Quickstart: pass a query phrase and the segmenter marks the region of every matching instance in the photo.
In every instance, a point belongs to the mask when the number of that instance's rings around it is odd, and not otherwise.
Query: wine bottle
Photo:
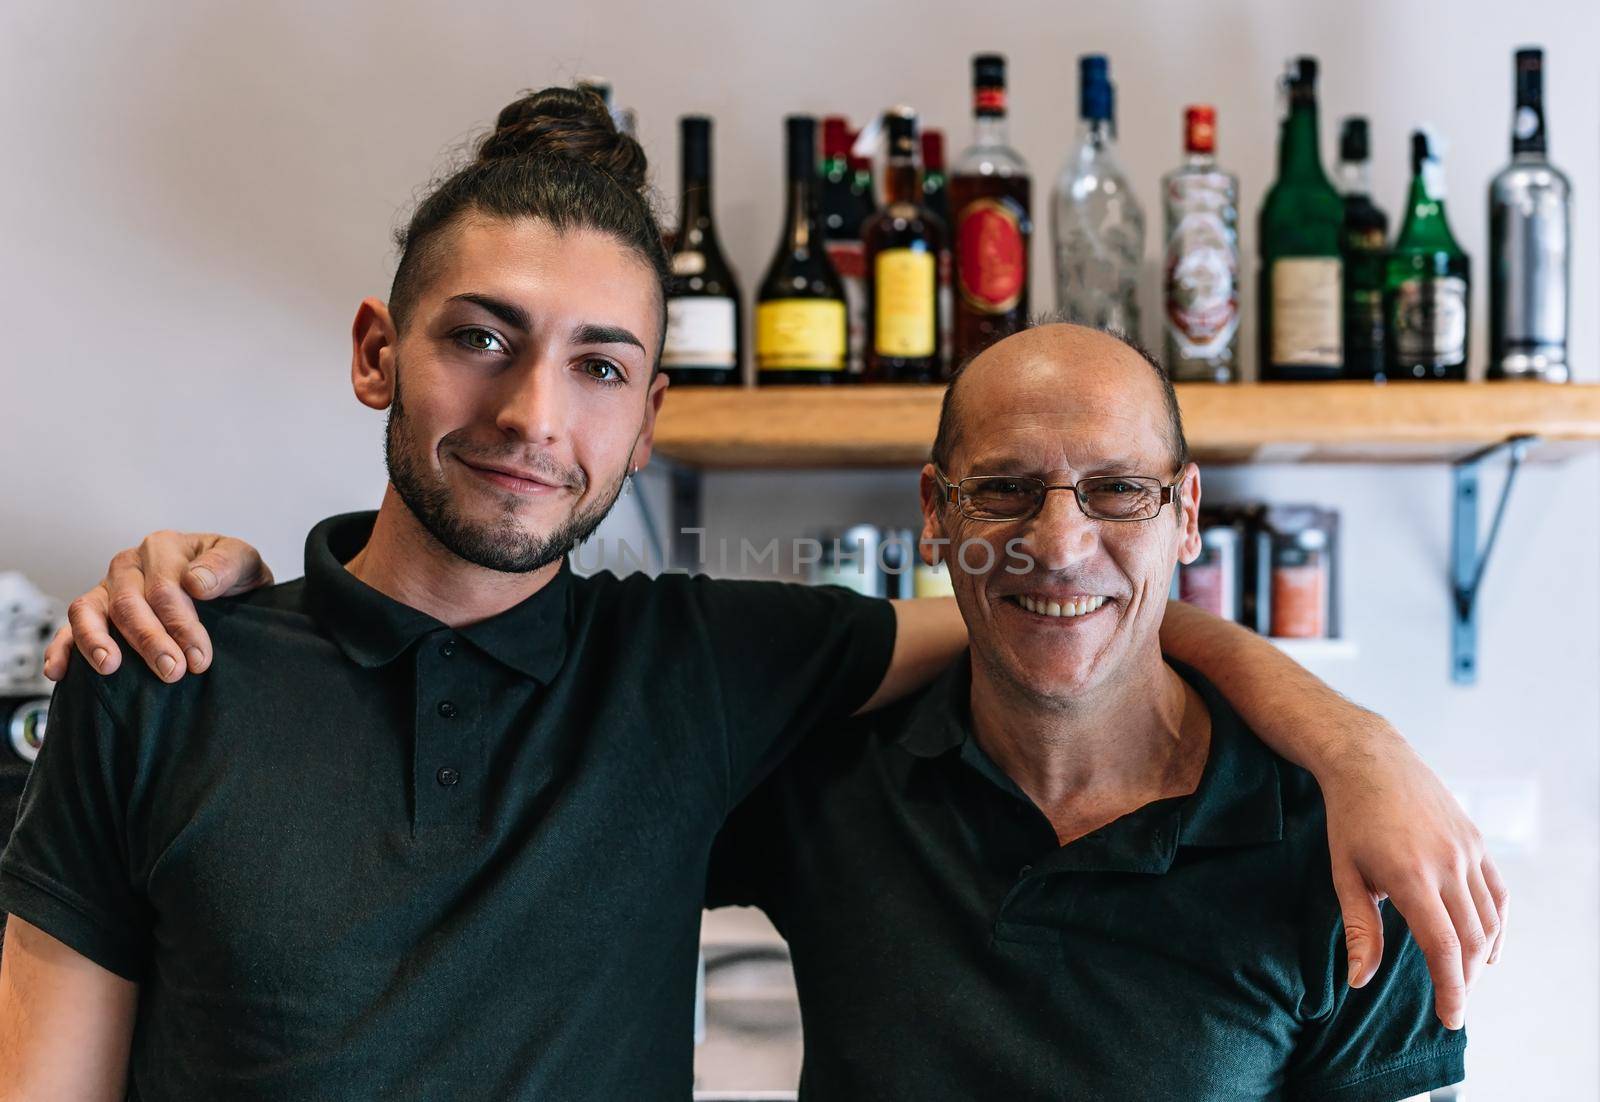
[[[1218,167],[1215,155],[1215,109],[1204,104],[1185,110],[1185,159],[1181,166],[1163,179],[1167,250],[1164,268],[1164,317],[1166,364],[1171,377],[1179,381],[1232,382],[1238,378],[1237,332],[1239,319],[1238,294],[1237,178]]]
[[[922,159],[922,203],[947,228],[945,246],[939,254],[939,299],[941,374],[948,376],[951,366],[953,305],[952,290],[952,245],[950,239],[950,220],[943,132],[933,128],[923,129],[920,136]]]
[[[1386,379],[1386,329],[1383,300],[1388,221],[1385,213],[1372,202],[1369,168],[1370,145],[1367,119],[1352,116],[1344,121],[1341,132],[1338,184],[1343,195],[1344,211],[1341,236],[1343,338],[1343,372],[1346,378],[1376,380]]]
[[[1087,326],[1112,329],[1139,340],[1138,278],[1144,250],[1144,215],[1116,153],[1114,90],[1109,74],[1109,62],[1102,54],[1080,57],[1080,121],[1078,142],[1058,176],[1052,201],[1052,232],[1056,261],[1058,311],[1066,320]]]
[[[841,116],[830,116],[823,119],[823,147],[824,159],[822,193],[823,221],[828,255],[842,282],[845,291],[849,324],[849,370],[858,376],[863,369],[866,325],[866,296],[864,256],[860,229],[873,211],[871,197],[856,188],[856,175],[850,164],[850,151],[853,140],[847,119]]]
[[[667,330],[661,365],[674,386],[739,384],[742,350],[739,284],[721,249],[714,221],[711,180],[711,119],[701,116],[685,116],[680,120],[682,193],[667,293]]]
[[[950,231],[954,273],[952,361],[959,366],[991,344],[1026,326],[1029,308],[1032,179],[1026,161],[1008,144],[1005,58],[997,54],[980,54],[973,58],[974,141],[954,163],[948,195],[954,223]]]
[[[1412,182],[1403,224],[1385,264],[1385,312],[1388,323],[1388,375],[1395,379],[1465,379],[1469,331],[1470,263],[1450,232],[1444,206],[1445,191],[1440,144],[1436,135],[1423,129],[1413,132],[1411,140]]]
[[[1325,175],[1320,158],[1316,92],[1317,62],[1313,57],[1300,57],[1291,62],[1285,82],[1289,107],[1280,129],[1277,178],[1268,190],[1259,215],[1258,245],[1260,260],[1259,376],[1265,380],[1323,380],[1339,378],[1342,370],[1342,266],[1340,240],[1344,214],[1343,201]]]
[[[844,288],[826,252],[817,203],[816,120],[808,116],[791,116],[786,119],[787,206],[782,240],[757,292],[755,357],[759,384],[829,384],[847,381],[847,318]]]
[[[945,244],[945,227],[923,204],[919,165],[916,114],[908,107],[895,107],[884,117],[888,143],[885,172],[885,205],[869,219],[863,229],[868,286],[866,378],[880,382],[936,382],[942,377],[939,307],[939,258]]]
[[[1543,50],[1528,48],[1516,52],[1516,109],[1513,126],[1512,163],[1494,178],[1489,189],[1490,229],[1490,354],[1487,377],[1569,382],[1567,347],[1570,300],[1571,189],[1567,178],[1547,160],[1542,88]]]

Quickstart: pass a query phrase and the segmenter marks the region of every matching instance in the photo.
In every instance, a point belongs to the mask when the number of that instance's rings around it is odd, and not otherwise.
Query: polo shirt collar
[[[1277,759],[1249,730],[1217,689],[1193,668],[1168,658],[1168,664],[1198,691],[1210,713],[1212,728],[1207,761],[1195,791],[1186,797],[1158,801],[1125,815],[1090,837],[1067,845],[1063,854],[1083,844],[1110,842],[1119,851],[1132,841],[1145,866],[1153,857],[1159,867],[1147,871],[1165,871],[1172,857],[1173,844],[1192,846],[1238,846],[1277,841],[1283,838],[1282,796]],[[982,750],[972,734],[970,652],[966,652],[939,678],[911,711],[897,744],[915,757],[931,759],[959,750],[961,760],[1004,790],[1021,799],[1028,799]],[[1122,836],[1130,831],[1142,835],[1160,824],[1168,824],[1167,831],[1156,830],[1151,844]],[[1169,829],[1176,814],[1176,831]]]
[[[425,635],[450,628],[430,615],[391,599],[358,579],[343,566],[368,543],[377,513],[368,511],[336,516],[318,523],[308,535],[305,548],[305,588],[311,613],[348,659],[368,669],[387,665]],[[567,645],[571,580],[570,564],[564,559],[558,572],[541,591],[492,618],[455,630],[456,634],[501,663],[543,683],[551,681],[564,661]]]

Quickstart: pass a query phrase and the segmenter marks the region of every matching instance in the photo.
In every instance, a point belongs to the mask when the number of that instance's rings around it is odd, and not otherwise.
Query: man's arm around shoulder
[[[0,955],[0,1102],[112,1102],[123,1098],[137,1002],[138,986],[104,969],[22,919],[13,916],[7,919],[3,951]]]

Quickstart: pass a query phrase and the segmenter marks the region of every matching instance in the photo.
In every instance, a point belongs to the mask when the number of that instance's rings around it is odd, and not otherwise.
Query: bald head
[[[1178,402],[1167,372],[1147,350],[1116,334],[1072,324],[1060,323],[1032,327],[996,343],[962,367],[951,381],[944,397],[931,460],[946,472],[969,421],[978,423],[991,408],[1002,411],[1024,402],[1035,408],[1041,391],[1078,408],[1118,409],[1118,416],[1136,415],[1129,426],[1132,431],[1141,408],[1155,426],[1175,471],[1189,461]]]

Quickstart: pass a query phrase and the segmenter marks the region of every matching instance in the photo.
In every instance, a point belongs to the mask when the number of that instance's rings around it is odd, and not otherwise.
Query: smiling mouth
[[[1106,596],[1087,596],[1061,600],[1031,597],[1025,594],[1007,595],[1005,600],[1016,605],[1033,614],[1051,618],[1076,618],[1090,615],[1108,604],[1111,599]]]
[[[472,473],[498,487],[511,492],[526,495],[541,495],[567,490],[567,486],[555,483],[494,467],[476,465],[457,456],[458,461]]]

